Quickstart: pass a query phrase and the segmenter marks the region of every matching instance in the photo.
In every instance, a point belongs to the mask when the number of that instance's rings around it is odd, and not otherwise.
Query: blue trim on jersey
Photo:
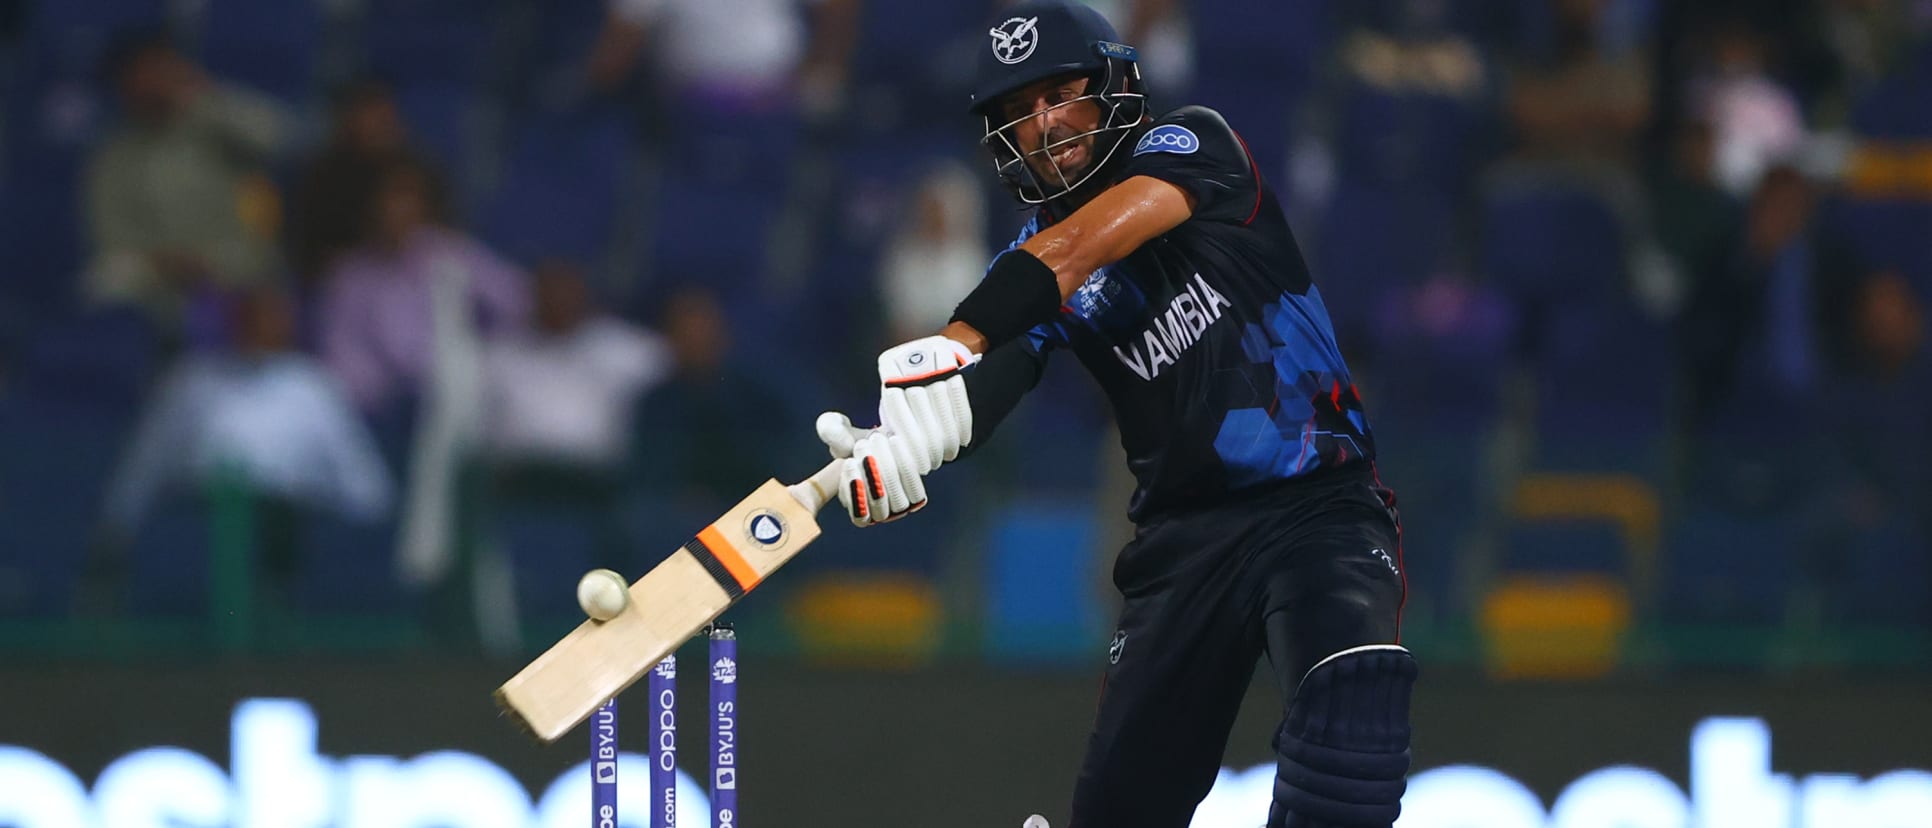
[[[1325,395],[1339,395],[1342,389],[1353,387],[1319,291],[1312,286],[1305,295],[1286,294],[1262,310],[1262,325],[1248,324],[1242,336],[1242,351],[1251,363],[1269,365],[1275,378],[1273,408],[1237,408],[1226,413],[1212,443],[1227,473],[1229,486],[1236,488],[1301,475],[1332,461],[1324,456],[1326,448],[1337,456],[1358,457],[1368,453],[1353,434],[1337,431],[1318,422],[1315,400]],[[1344,411],[1347,424],[1364,436],[1370,433],[1366,417],[1358,410]]]
[[[1282,299],[1264,310],[1264,322],[1278,347],[1272,350],[1278,376],[1294,378],[1301,384],[1309,371],[1326,374],[1345,383],[1349,380],[1346,364],[1339,350],[1326,307],[1317,288],[1311,286],[1305,295],[1284,294]],[[1308,387],[1310,393],[1322,390],[1318,387]]]

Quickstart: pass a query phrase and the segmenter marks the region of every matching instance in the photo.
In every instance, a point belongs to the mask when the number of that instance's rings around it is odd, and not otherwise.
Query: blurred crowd
[[[763,480],[815,467],[814,413],[870,406],[875,351],[937,328],[969,287],[1023,218],[988,176],[963,91],[993,0],[15,0],[0,3],[0,251],[0,618],[194,616],[213,603],[210,548],[234,546],[258,605],[300,613],[403,611],[450,639],[513,640],[518,614],[570,611],[568,584],[592,564],[636,573]],[[1835,625],[1932,626],[1932,384],[1923,319],[1932,273],[1932,8],[1927,0],[1360,0],[1258,4],[1225,0],[1095,0],[1141,50],[1156,108],[1208,104],[1240,131],[1289,211],[1355,369],[1407,527],[1411,624],[1488,624],[1510,607],[1603,594],[1641,619],[1815,630]],[[1083,380],[1048,380],[1001,437],[1039,449],[986,452],[918,517],[862,538],[839,532],[794,575],[886,569],[938,584],[949,613],[990,611],[1008,585],[1059,571],[1034,559],[1105,560],[1127,492],[1102,405]]]

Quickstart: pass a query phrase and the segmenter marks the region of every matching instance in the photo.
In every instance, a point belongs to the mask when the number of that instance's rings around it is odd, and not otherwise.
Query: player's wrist
[[[943,328],[939,334],[960,343],[973,353],[983,355],[989,350],[987,339],[983,334],[965,322],[953,321]]]

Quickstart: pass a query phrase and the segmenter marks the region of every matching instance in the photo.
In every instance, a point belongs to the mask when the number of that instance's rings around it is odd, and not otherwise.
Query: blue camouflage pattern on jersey
[[[1175,125],[1200,139],[1195,152],[1148,152],[1130,159],[1123,176],[1149,175],[1174,184],[1193,196],[1196,209],[1189,220],[1126,257],[1095,272],[1071,295],[1054,320],[1028,331],[1026,346],[1041,359],[1061,349],[1073,350],[1109,398],[1137,485],[1129,515],[1139,522],[1167,510],[1207,502],[1232,491],[1307,475],[1315,470],[1371,461],[1375,455],[1370,425],[1339,347],[1320,292],[1311,280],[1285,219],[1237,137],[1212,110],[1188,106],[1145,128],[1147,134]],[[1028,220],[1009,249],[1022,244],[1055,219],[1045,211]]]

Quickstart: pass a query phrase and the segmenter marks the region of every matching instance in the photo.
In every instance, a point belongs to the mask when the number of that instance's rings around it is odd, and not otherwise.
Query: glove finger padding
[[[880,418],[884,430],[917,446],[934,445],[943,437],[939,434],[930,432],[931,421],[914,407],[914,402],[907,389],[887,387],[881,389]],[[938,466],[937,453],[921,451],[918,459],[933,457],[932,462],[916,464],[914,468],[919,473],[927,473]]]
[[[953,437],[958,446],[962,448],[971,444],[973,429],[973,418],[965,381],[961,378],[955,382],[945,383],[932,391],[940,397],[935,402],[935,406],[954,429]],[[958,452],[956,448],[945,457],[949,461],[956,458]]]
[[[889,522],[925,506],[926,492],[920,475],[911,471],[910,453],[913,448],[900,436],[876,432],[855,444],[851,457],[845,461],[839,496],[855,526],[865,527]]]
[[[867,489],[867,478],[859,458],[849,457],[844,460],[838,492],[841,504],[854,525],[861,527],[872,525],[872,515],[870,495]]]
[[[956,460],[963,448],[971,443],[970,409],[965,404],[965,382],[962,376],[953,380],[919,389],[926,405],[932,410],[932,420],[943,435],[941,463]]]
[[[915,471],[917,447],[908,441],[895,435],[883,438],[894,460],[896,474],[887,480],[890,518],[897,518],[924,506],[926,498],[922,475]]]
[[[921,426],[921,433],[912,446],[922,456],[922,472],[929,472],[951,458],[947,456],[949,447],[956,457],[957,448],[950,445],[953,433],[950,423],[940,417],[933,404],[933,398],[930,387],[916,387],[900,390],[887,389],[884,393],[896,393],[904,396],[907,407]]]

